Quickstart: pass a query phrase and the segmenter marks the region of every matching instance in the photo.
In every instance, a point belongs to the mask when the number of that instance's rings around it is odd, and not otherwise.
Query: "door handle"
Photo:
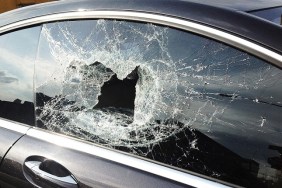
[[[78,182],[74,176],[64,167],[58,163],[52,160],[47,159],[43,157],[37,156],[32,156],[32,158],[29,158],[25,161],[23,166],[24,174],[27,180],[34,185],[38,187],[51,188],[55,187],[62,188],[78,188]]]

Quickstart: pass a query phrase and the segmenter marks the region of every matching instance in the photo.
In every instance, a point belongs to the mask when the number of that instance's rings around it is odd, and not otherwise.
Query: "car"
[[[278,0],[257,2],[249,0],[230,2],[219,0],[200,1],[194,0],[156,0],[152,1],[126,0],[115,1],[111,0],[70,0],[52,2],[21,8],[0,15],[0,187],[6,188],[45,187],[87,188],[92,187],[264,187],[282,187],[282,181],[282,48],[282,29],[281,24],[282,2]]]

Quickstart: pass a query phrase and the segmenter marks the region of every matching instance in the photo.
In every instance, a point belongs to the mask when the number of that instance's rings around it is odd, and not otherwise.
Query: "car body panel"
[[[25,133],[26,132],[22,132],[13,130],[12,126],[15,127],[20,127],[13,123],[9,122],[8,122],[5,120],[0,119],[0,166],[1,166],[7,153],[12,147]],[[5,176],[5,174],[1,174],[1,172],[0,171],[1,176],[0,181],[0,186],[7,187],[5,188],[10,188],[10,186],[4,182],[1,180],[3,180],[3,176]],[[23,129],[27,128],[26,127],[27,126],[22,126]],[[10,181],[14,181],[14,179],[10,179]],[[29,129],[26,129],[26,130],[27,131]],[[18,184],[21,185],[23,184]]]
[[[23,134],[12,131],[4,128],[0,127],[0,159],[0,165],[1,163],[3,158],[5,157],[6,153],[13,145]]]
[[[149,171],[138,170],[133,166],[137,164],[139,169],[146,169],[146,162],[141,159],[133,159],[137,157],[131,157],[126,154],[114,152],[91,144],[86,146],[73,139],[71,139],[35,129],[30,129],[26,135],[9,151],[0,169],[0,175],[2,180],[10,186],[32,187],[32,184],[28,183],[22,172],[24,161],[31,156],[43,156],[49,159],[53,159],[68,169],[75,177],[79,182],[79,187],[84,188],[91,187],[229,187],[213,182],[217,180],[205,180],[192,174],[187,176],[181,176],[181,172],[174,171],[178,174],[178,178],[182,178],[181,180],[184,184],[174,181],[171,173],[166,173],[170,171],[169,167],[162,167],[163,171],[159,169],[159,171],[153,169],[159,164],[151,165]],[[168,177],[159,176],[158,173],[163,174]],[[153,170],[156,174],[148,172]],[[144,166],[140,166],[143,162]],[[29,150],[24,149],[29,147]],[[186,183],[192,184],[190,186]]]
[[[0,118],[0,165],[2,162],[2,160],[5,156],[8,150],[13,146],[15,142],[19,139],[26,133],[29,128],[30,127],[24,126],[18,125],[18,126],[13,123],[6,120],[4,120]]]

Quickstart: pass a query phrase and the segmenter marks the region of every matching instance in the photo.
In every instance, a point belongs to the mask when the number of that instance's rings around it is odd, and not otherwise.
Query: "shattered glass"
[[[282,131],[281,122],[282,90],[282,70],[246,53],[218,42],[193,34],[167,27],[143,23],[112,20],[85,20],[83,21],[71,21],[45,24],[42,29],[36,64],[36,126],[65,134],[151,159],[186,170],[190,170],[239,185],[264,187],[282,185],[281,167],[274,165],[281,155]]]

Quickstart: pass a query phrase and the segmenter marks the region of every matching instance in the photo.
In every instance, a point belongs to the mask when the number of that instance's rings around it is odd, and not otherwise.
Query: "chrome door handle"
[[[47,187],[52,188],[50,187],[71,188],[78,188],[78,182],[74,176],[65,168],[61,165],[54,161],[45,159],[45,160],[29,160],[24,162],[24,174],[28,181],[38,187]],[[60,172],[56,173],[52,173],[50,170],[42,168],[47,165],[46,164],[46,163],[50,166],[51,170],[56,171],[58,168]]]

